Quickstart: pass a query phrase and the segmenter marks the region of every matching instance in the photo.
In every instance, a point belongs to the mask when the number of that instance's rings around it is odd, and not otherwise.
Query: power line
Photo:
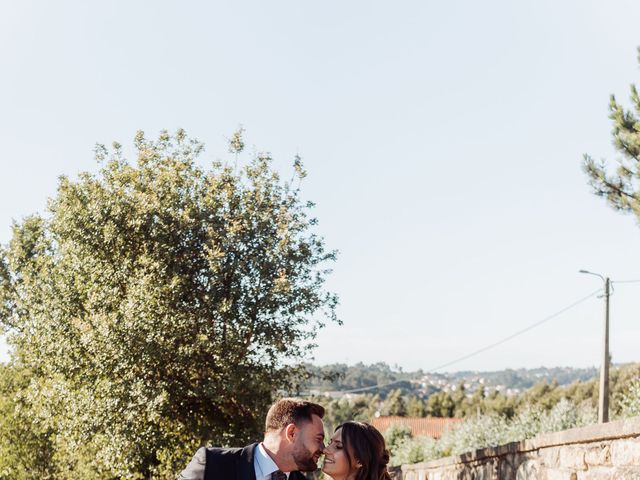
[[[601,291],[603,289],[599,288],[586,296],[578,300],[558,311],[546,317],[539,321],[532,324],[527,327],[491,344],[477,350],[454,360],[438,366],[426,371],[435,371],[460,362],[504,343],[528,331],[533,329],[571,309],[592,297]]]
[[[601,292],[603,288],[599,288],[567,306],[544,318],[516,332],[493,343],[472,352],[456,359],[426,371],[433,372],[460,362],[500,345],[518,336],[543,324],[573,308]],[[338,393],[353,393],[387,387],[408,380],[398,380],[393,382],[365,387],[342,391]]]

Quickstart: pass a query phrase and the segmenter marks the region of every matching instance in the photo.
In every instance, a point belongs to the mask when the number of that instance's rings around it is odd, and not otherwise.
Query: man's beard
[[[301,445],[294,448],[292,454],[295,463],[299,470],[305,472],[309,472],[314,471],[318,468],[317,463],[313,458],[318,452],[310,452],[303,446],[305,445]]]

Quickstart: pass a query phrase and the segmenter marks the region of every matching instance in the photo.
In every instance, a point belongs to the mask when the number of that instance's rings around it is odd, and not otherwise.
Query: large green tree
[[[616,160],[616,165],[602,161],[597,161],[588,155],[584,155],[583,167],[589,178],[591,186],[596,194],[604,197],[611,206],[620,211],[634,213],[640,220],[640,96],[635,85],[632,85],[630,98],[632,107],[628,109],[623,106],[611,94],[609,107],[613,128],[612,133],[614,146],[623,155]]]
[[[31,377],[28,372],[13,365],[0,363],[0,479],[28,480],[34,478],[48,479],[53,477],[56,471],[52,458],[54,449],[50,438],[54,432],[49,429],[38,419],[30,416],[29,400],[22,394],[29,384]]]
[[[126,161],[121,145],[96,150],[101,167],[97,174],[82,173],[76,181],[63,176],[44,216],[34,215],[13,226],[12,240],[0,258],[0,318],[13,348],[13,362],[34,376],[23,394],[32,400],[33,413],[63,447],[56,456],[73,472],[73,456],[95,451],[94,478],[171,478],[199,445],[210,443],[218,445],[241,444],[257,437],[266,408],[279,389],[290,390],[295,380],[295,360],[306,357],[324,320],[335,321],[336,297],[323,286],[335,253],[326,249],[322,238],[313,232],[312,204],[301,200],[300,181],[306,175],[297,157],[292,180],[283,182],[272,168],[270,155],[256,154],[243,163],[241,131],[234,134],[229,147],[236,159],[228,165],[217,162],[204,169],[197,160],[204,146],[179,130],[174,136],[163,131],[155,142],[147,139],[140,131],[135,138],[135,162]]]

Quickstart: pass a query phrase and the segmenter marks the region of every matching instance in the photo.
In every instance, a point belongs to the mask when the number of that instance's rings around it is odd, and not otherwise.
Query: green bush
[[[596,410],[587,402],[577,405],[566,399],[562,399],[549,410],[538,405],[525,407],[511,419],[504,415],[482,415],[465,420],[462,424],[444,434],[440,439],[436,440],[429,437],[418,437],[402,436],[399,429],[386,434],[387,442],[392,453],[391,465],[396,465],[426,461],[450,455],[456,455],[482,448],[496,446],[533,437],[542,433],[558,431],[594,423],[596,419]]]
[[[618,402],[618,408],[621,417],[625,417],[640,416],[640,380],[633,380],[626,391],[622,393]]]
[[[404,424],[397,424],[393,425],[386,430],[384,435],[387,448],[392,451],[396,449],[400,448],[406,443],[411,440],[412,436],[410,428]]]

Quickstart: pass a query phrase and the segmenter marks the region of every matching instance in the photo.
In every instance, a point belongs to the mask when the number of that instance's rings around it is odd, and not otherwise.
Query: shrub
[[[635,380],[631,382],[627,391],[622,393],[619,400],[619,409],[621,417],[625,417],[640,416],[640,380]]]
[[[533,437],[542,433],[558,431],[594,423],[596,419],[596,411],[586,402],[577,405],[566,399],[562,399],[549,410],[545,410],[542,406],[527,406],[511,419],[504,415],[483,415],[469,419],[446,433],[438,440],[427,437],[403,437],[400,430],[387,431],[387,442],[392,453],[391,465],[396,465],[426,461],[450,455],[457,455],[478,449],[496,446]],[[640,407],[640,395],[636,395],[629,404]],[[640,393],[640,382],[638,382],[636,393]],[[630,393],[630,398],[635,394]]]

